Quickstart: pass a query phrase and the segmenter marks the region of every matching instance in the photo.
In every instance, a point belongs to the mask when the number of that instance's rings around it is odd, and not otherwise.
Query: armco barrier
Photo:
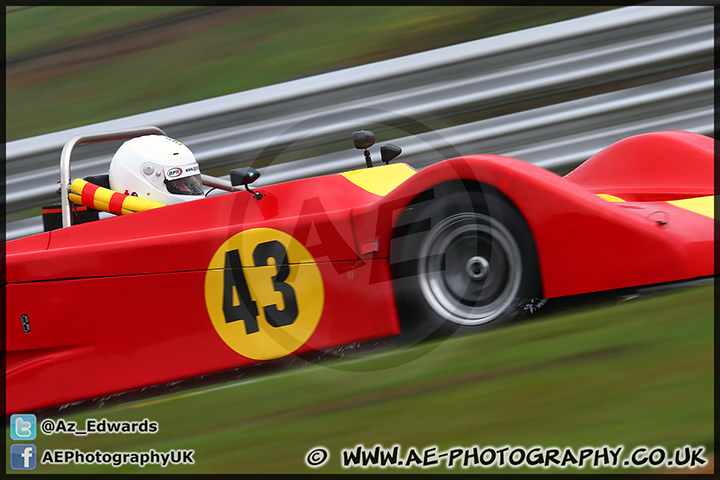
[[[58,201],[59,159],[64,143],[74,135],[154,124],[190,147],[204,170],[251,164],[261,167],[260,185],[362,167],[362,156],[352,148],[350,133],[366,128],[404,148],[400,160],[419,168],[457,154],[492,153],[513,156],[563,173],[605,146],[627,136],[652,130],[677,129],[713,135],[714,29],[712,7],[637,7],[621,8],[594,15],[502,35],[161,110],[7,143],[7,212],[14,212]],[[106,172],[117,143],[81,146],[73,160],[73,177]],[[8,240],[42,231],[40,217],[7,223]],[[301,157],[304,150],[311,147],[325,153],[318,155]],[[287,154],[303,159],[286,162]]]

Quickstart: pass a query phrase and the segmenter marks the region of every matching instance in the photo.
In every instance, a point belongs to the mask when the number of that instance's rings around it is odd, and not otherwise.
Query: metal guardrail
[[[387,138],[404,149],[400,160],[419,168],[443,159],[470,153],[494,153],[516,157],[562,173],[572,168],[602,148],[626,136],[653,130],[678,129],[713,135],[714,39],[712,7],[627,7],[585,17],[239,93],[9,143],[7,147],[7,212],[57,202],[58,163],[63,144],[74,135],[154,124],[190,147],[203,169],[262,163],[260,185],[362,167],[362,159],[349,141],[352,130],[371,129],[381,138]],[[117,144],[78,147],[73,164],[73,177],[106,172]],[[8,239],[42,231],[38,217],[8,224]],[[286,162],[292,155],[303,159]]]

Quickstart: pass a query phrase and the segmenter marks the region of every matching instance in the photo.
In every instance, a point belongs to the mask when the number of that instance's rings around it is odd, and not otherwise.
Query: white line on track
[[[240,380],[231,383],[205,388],[199,390],[177,394],[167,394],[166,396],[137,403],[119,406],[116,410],[122,410],[130,408],[140,408],[151,405],[165,403],[171,401],[236,387],[243,386],[269,379],[274,379],[305,372],[318,368],[328,368],[320,364],[310,364],[302,368],[295,368],[288,371],[265,375],[255,378]],[[346,360],[343,365],[353,364],[373,359],[381,358],[405,352],[405,349],[391,351],[373,354],[364,357]]]

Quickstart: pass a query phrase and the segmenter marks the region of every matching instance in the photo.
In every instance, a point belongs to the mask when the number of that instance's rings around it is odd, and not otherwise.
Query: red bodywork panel
[[[209,318],[203,291],[207,268],[218,247],[236,233],[258,227],[275,229],[290,235],[304,245],[314,259],[323,279],[325,301],[321,320],[298,353],[399,333],[388,269],[383,259],[362,259],[357,255],[350,220],[350,207],[379,199],[338,175],[260,188],[265,196],[260,202],[246,192],[233,193],[124,216],[96,221],[7,243],[7,412],[32,409],[236,367],[258,361],[238,354],[218,336]],[[362,293],[362,301],[348,310],[347,299],[366,291],[371,271],[381,279],[370,294]],[[22,333],[21,314],[29,317],[31,333]]]
[[[670,281],[713,274],[713,219],[675,207],[667,202],[637,203],[614,203],[608,202],[555,174],[516,159],[487,155],[476,155],[455,159],[426,168],[416,175],[412,187],[407,182],[387,196],[386,203],[400,205],[413,195],[416,186],[426,187],[456,178],[473,179],[491,184],[503,192],[523,214],[534,236],[540,264],[543,294],[547,298]],[[356,208],[359,243],[377,234],[374,229],[379,226],[382,236],[390,235],[385,219],[378,220],[376,210],[369,207]],[[670,220],[666,226],[660,226],[652,214],[659,210],[667,212]],[[389,252],[380,250],[379,254],[384,257]],[[395,219],[400,210],[395,210]]]
[[[714,219],[666,201],[713,194],[713,140],[684,132],[665,132],[634,137],[609,147],[565,178],[520,160],[492,155],[472,155],[444,161],[423,169],[385,195],[373,194],[339,174],[258,188],[265,196],[259,201],[247,192],[238,192],[64,228],[7,243],[6,298],[7,415],[232,368],[284,355],[257,356],[257,347],[242,343],[254,338],[246,312],[231,320],[229,311],[237,308],[246,281],[261,312],[258,321],[273,322],[271,308],[288,312],[297,299],[296,318],[303,331],[278,348],[289,355],[400,333],[388,261],[391,232],[400,213],[414,197],[437,184],[459,179],[494,185],[518,208],[530,227],[537,250],[543,293],[546,298],[713,275]],[[682,155],[684,169],[698,172],[668,179],[655,169],[655,159],[641,154],[659,143],[665,142],[659,152],[671,152],[659,163],[669,170],[672,158]],[[274,248],[282,242],[287,252],[287,268],[283,274],[277,256],[260,255],[261,247]],[[243,263],[242,276],[227,276],[231,247],[235,244]],[[623,196],[626,202],[607,202],[595,193]],[[285,339],[264,339],[271,350]],[[24,332],[21,316],[27,315],[30,332]],[[387,166],[372,169],[381,178]],[[233,283],[223,296],[217,289]],[[243,243],[252,242],[245,255]]]
[[[565,178],[592,192],[614,195],[629,201],[648,201],[659,200],[664,201],[692,197],[714,195],[714,140],[706,136],[680,131],[662,131],[629,137],[604,149],[570,172]]]

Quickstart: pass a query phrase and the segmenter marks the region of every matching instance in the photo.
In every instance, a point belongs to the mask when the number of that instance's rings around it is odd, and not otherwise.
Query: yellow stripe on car
[[[378,167],[368,168],[342,173],[341,175],[357,186],[367,191],[376,195],[382,196],[386,195],[417,172],[407,164],[398,163]]]
[[[625,202],[625,200],[615,196],[607,194],[595,194],[599,197],[607,201],[612,202]]]
[[[714,219],[714,195],[698,197],[671,201],[666,202],[673,205],[693,212]]]

